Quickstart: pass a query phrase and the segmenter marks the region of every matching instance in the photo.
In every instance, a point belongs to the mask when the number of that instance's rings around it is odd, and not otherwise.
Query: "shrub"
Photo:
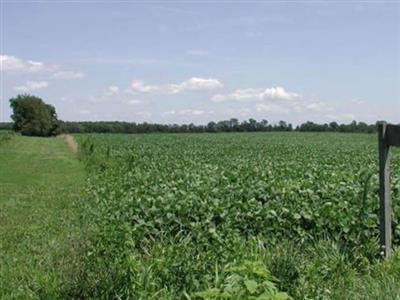
[[[48,104],[44,103],[42,99],[35,96],[29,95],[18,95],[17,97],[10,99],[10,106],[13,111],[12,118],[14,122],[13,126],[13,130],[19,132],[23,135],[34,136],[50,136],[58,134],[58,127],[59,123],[57,119],[57,115],[54,107]]]

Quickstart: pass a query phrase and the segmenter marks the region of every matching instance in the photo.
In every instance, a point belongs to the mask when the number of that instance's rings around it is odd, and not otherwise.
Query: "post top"
[[[393,146],[400,147],[400,125],[398,125],[386,124],[386,129],[384,134],[385,136],[386,141],[389,146]]]

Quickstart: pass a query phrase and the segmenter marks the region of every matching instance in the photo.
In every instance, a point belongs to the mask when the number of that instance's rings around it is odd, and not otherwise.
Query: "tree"
[[[59,123],[55,109],[52,105],[47,104],[40,98],[32,95],[24,94],[10,99],[10,106],[14,112],[11,117],[14,122],[13,126],[13,130],[19,132],[23,135],[34,136],[48,136],[57,135],[59,128]]]
[[[249,126],[248,124],[249,130],[250,131],[256,131],[257,129],[257,121],[254,119],[250,118],[249,121]]]
[[[329,125],[330,130],[335,131],[337,131],[339,127],[338,123],[336,122],[330,122]]]
[[[236,118],[231,118],[229,121],[229,125],[230,131],[237,131],[239,127],[239,120]]]
[[[282,120],[280,121],[279,122],[279,127],[278,127],[280,131],[287,131],[288,127],[286,122]]]
[[[217,125],[216,123],[212,121],[213,122],[209,122],[206,127],[206,131],[209,132],[216,132],[216,125]]]

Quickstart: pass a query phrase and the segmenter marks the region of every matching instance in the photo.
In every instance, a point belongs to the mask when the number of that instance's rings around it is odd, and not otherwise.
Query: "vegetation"
[[[0,135],[0,239],[0,299],[46,299],[67,298],[102,299],[384,299],[400,298],[400,250],[396,251],[391,259],[384,261],[379,257],[378,236],[378,199],[376,137],[372,135],[327,133],[258,133],[153,135],[79,135],[81,164],[68,149],[61,138],[47,139],[15,136],[3,131]],[[400,243],[400,203],[393,201],[394,215],[394,243],[397,248]],[[398,199],[400,195],[400,175],[394,171],[392,179],[393,198]],[[400,152],[395,148],[392,155],[393,171],[400,167]],[[87,168],[88,182],[84,183],[84,164]],[[84,195],[80,192],[85,185]]]
[[[167,135],[77,135],[81,148],[81,157],[87,166],[90,175],[81,209],[83,224],[88,231],[78,296],[83,298],[180,299],[337,299],[395,299],[400,297],[400,250],[390,260],[383,262],[379,256],[377,153],[376,137],[371,135],[326,133],[241,133],[237,134]],[[400,203],[393,201],[394,246],[400,245]],[[392,179],[393,198],[398,199],[400,195],[400,175],[394,171]],[[393,169],[398,170],[400,163],[400,154],[396,148],[392,155]]]
[[[135,133],[181,133],[224,132],[261,132],[284,131],[319,132],[341,132],[364,133],[371,133],[376,132],[376,124],[369,124],[354,121],[348,124],[339,124],[335,122],[320,124],[308,121],[295,127],[291,124],[284,121],[280,121],[273,125],[266,120],[258,121],[253,119],[245,120],[241,122],[237,119],[233,118],[232,119],[215,122],[210,122],[206,125],[184,124],[166,124],[125,122],[115,121],[109,122],[105,121],[87,122],[89,121],[71,122],[55,121],[56,127],[55,133]],[[12,130],[16,125],[10,122],[0,122],[0,130]]]
[[[0,122],[0,131],[11,131],[12,129],[13,123],[9,122]]]
[[[11,117],[14,122],[13,126],[13,130],[19,132],[23,135],[32,136],[52,136],[57,134],[59,124],[57,118],[56,112],[54,107],[43,102],[43,100],[35,96],[29,95],[19,95],[14,98],[10,99],[10,106],[14,112]]]
[[[173,124],[134,123],[125,122],[64,122],[65,132],[72,133],[162,133],[187,133],[218,132],[251,132],[292,131],[325,132],[338,132],[371,133],[376,132],[376,124],[367,125],[366,123],[354,121],[348,124],[340,124],[333,122],[326,124],[318,124],[311,122],[307,122],[293,128],[292,124],[281,121],[276,124],[271,124],[266,120],[258,121],[251,119],[240,122],[236,119],[214,122],[210,122],[206,125],[182,124],[183,125]]]
[[[8,132],[0,132],[0,145],[11,139],[11,138],[13,135],[12,133]]]
[[[0,299],[52,299],[69,298],[77,286],[76,277],[80,270],[81,244],[79,223],[76,202],[80,197],[80,191],[84,183],[84,166],[77,160],[76,156],[69,152],[63,140],[58,138],[40,138],[13,136],[0,132],[0,268]],[[4,136],[9,136],[5,142]]]

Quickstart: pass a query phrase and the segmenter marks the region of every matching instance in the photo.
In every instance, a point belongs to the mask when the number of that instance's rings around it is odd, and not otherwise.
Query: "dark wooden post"
[[[393,125],[382,122],[378,124],[379,159],[379,174],[380,190],[379,194],[380,196],[380,234],[381,254],[385,257],[390,257],[392,250],[392,239],[391,216],[391,196],[390,173],[390,155],[389,150],[391,146],[400,147],[400,125]]]
[[[387,131],[387,123],[379,123],[378,126],[379,157],[379,171],[380,193],[379,191],[380,199],[380,236],[381,254],[385,257],[389,257],[391,254],[391,244],[392,240],[391,233],[391,197],[390,174],[389,143],[388,145],[386,137]]]

